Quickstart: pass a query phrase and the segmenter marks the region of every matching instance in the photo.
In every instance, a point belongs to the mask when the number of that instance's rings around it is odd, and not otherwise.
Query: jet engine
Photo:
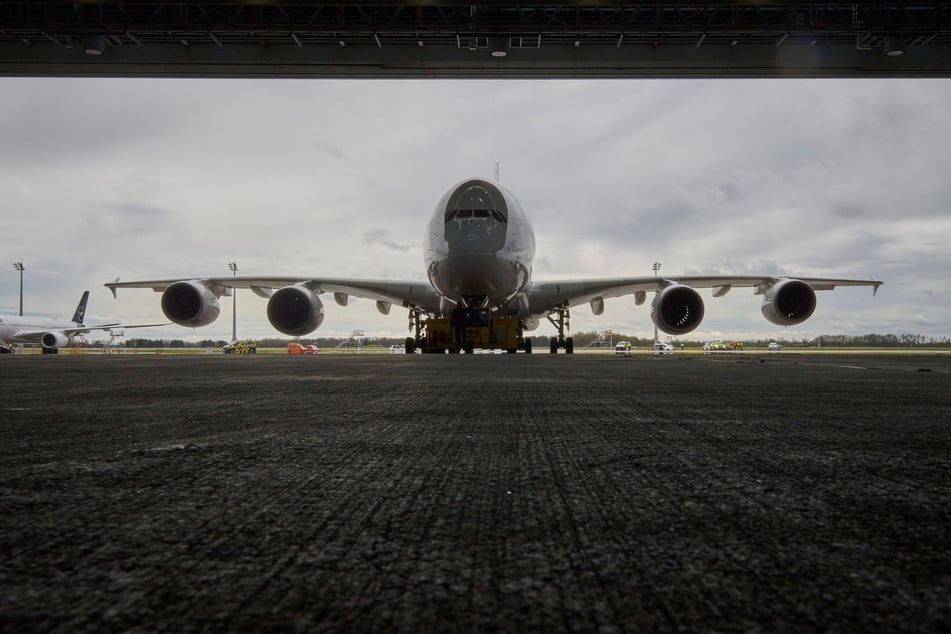
[[[321,325],[324,319],[323,304],[318,295],[303,285],[290,285],[277,290],[270,298],[267,305],[267,316],[272,326],[279,331],[287,335],[300,336],[311,333]]]
[[[785,279],[776,284],[765,292],[761,310],[764,317],[769,321],[775,324],[785,326],[802,323],[812,315],[816,307],[816,298],[815,291],[805,282],[793,279]]]
[[[194,280],[176,282],[165,289],[162,295],[161,304],[163,312],[168,319],[179,325],[191,327],[199,327],[213,323],[218,317],[220,313],[220,308],[218,300],[214,293],[204,285]]]
[[[43,334],[41,341],[44,348],[49,349],[55,349],[65,347],[68,343],[68,339],[64,333],[56,331],[51,331]]]
[[[702,299],[697,291],[690,287],[677,284],[671,284],[656,294],[651,306],[651,319],[658,328],[667,334],[678,335],[687,333],[695,329],[702,321],[704,314],[704,305]]]

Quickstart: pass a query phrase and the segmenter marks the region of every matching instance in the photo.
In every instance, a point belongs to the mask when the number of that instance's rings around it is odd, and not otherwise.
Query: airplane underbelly
[[[430,281],[438,292],[455,301],[465,298],[484,298],[491,307],[506,302],[526,285],[528,277],[527,269],[518,262],[502,259],[492,256],[466,256],[446,259],[430,265],[429,270]]]

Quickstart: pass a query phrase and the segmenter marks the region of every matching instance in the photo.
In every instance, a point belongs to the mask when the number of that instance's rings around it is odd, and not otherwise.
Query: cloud
[[[391,250],[399,251],[404,253],[410,251],[413,247],[409,245],[398,244],[390,236],[389,232],[384,229],[374,229],[364,233],[363,236],[366,243],[371,246],[379,245]]]
[[[650,275],[653,261],[662,261],[664,274],[717,272],[879,277],[887,282],[875,300],[853,288],[822,294],[816,316],[789,333],[925,329],[925,334],[949,335],[951,299],[944,271],[951,270],[951,183],[944,173],[951,160],[950,82],[946,80],[432,81],[337,81],[0,78],[0,184],[8,261],[24,258],[27,310],[57,314],[70,313],[82,289],[93,289],[89,310],[142,321],[161,319],[156,293],[125,290],[116,302],[101,284],[114,279],[228,275],[227,262],[238,261],[241,274],[424,278],[421,237],[438,198],[454,183],[471,176],[490,177],[499,160],[503,184],[517,195],[535,225],[537,243],[536,278]],[[699,332],[777,332],[759,316],[759,298],[736,292],[708,302],[707,317]],[[352,330],[405,335],[405,317],[377,315],[372,302],[356,301],[346,309],[329,302],[322,334],[347,334]],[[603,317],[573,310],[572,327],[652,333],[648,312],[627,299],[611,300]],[[239,302],[239,330],[269,336],[263,300],[249,295]],[[230,337],[229,319],[200,330],[166,329],[183,337]],[[0,305],[15,306],[18,280],[11,268],[0,280]]]

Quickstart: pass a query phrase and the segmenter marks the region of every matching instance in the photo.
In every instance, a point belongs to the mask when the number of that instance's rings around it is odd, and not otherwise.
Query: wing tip
[[[117,277],[112,283],[108,283],[104,284],[111,292],[115,300],[117,297],[117,285],[120,278]]]

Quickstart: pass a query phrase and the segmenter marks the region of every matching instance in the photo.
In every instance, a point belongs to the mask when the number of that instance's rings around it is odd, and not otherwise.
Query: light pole
[[[652,266],[652,269],[655,277],[656,277],[661,267],[661,263],[655,261]],[[654,331],[654,342],[656,343],[658,340],[658,328],[655,322]],[[655,294],[659,291],[655,291]]]
[[[232,287],[233,318],[232,341],[233,342],[237,341],[236,332],[236,288]],[[230,262],[228,265],[234,276],[236,276],[238,269],[236,262]]]
[[[13,264],[15,269],[19,271],[19,315],[22,316],[23,314],[23,275],[24,267],[22,257],[20,261]]]

